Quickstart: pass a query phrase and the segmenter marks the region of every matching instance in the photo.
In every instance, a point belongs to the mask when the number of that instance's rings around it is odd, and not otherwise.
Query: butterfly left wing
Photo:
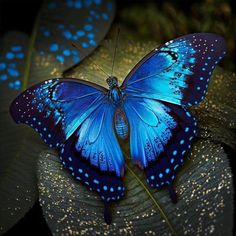
[[[184,36],[170,41],[158,48],[152,51],[140,61],[128,75],[124,81],[121,87],[127,94],[134,96],[150,98],[168,102],[179,105],[190,106],[197,104],[204,99],[207,89],[210,77],[216,65],[224,56],[226,52],[226,47],[224,39],[219,35],[208,33],[197,33]]]
[[[65,167],[69,169],[76,178],[93,190],[99,193],[103,200],[114,200],[116,194],[119,198],[124,191],[121,177],[124,171],[124,165],[123,156],[117,140],[114,133],[113,126],[114,107],[109,102],[106,95],[107,90],[101,86],[81,80],[75,79],[55,79],[46,81],[31,87],[16,98],[11,105],[10,110],[12,116],[17,123],[24,123],[34,128],[49,147],[55,147],[59,148],[61,159]]]
[[[75,179],[79,181],[91,190],[97,192],[105,203],[104,217],[106,222],[110,224],[111,218],[107,206],[107,202],[119,200],[124,194],[125,188],[122,180],[122,176],[124,172],[124,161],[122,153],[114,132],[113,123],[115,108],[109,101],[106,95],[107,89],[92,83],[76,79],[54,79],[35,85],[28,89],[15,99],[11,105],[10,110],[12,116],[17,123],[24,123],[29,125],[37,131],[48,146],[58,148],[61,162]]]
[[[180,106],[168,103],[144,98],[130,97],[125,101],[123,106],[130,126],[130,150],[132,159],[142,168],[144,168],[148,182],[151,186],[159,189],[165,185],[171,186],[176,174],[177,169],[183,164],[185,154],[190,149],[192,140],[196,134],[197,123],[195,118],[184,108]],[[172,200],[175,201],[175,197],[172,192]]]

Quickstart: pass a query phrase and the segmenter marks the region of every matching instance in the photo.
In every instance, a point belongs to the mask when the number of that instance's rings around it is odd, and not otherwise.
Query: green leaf
[[[233,198],[232,175],[226,155],[220,145],[214,143],[214,129],[212,135],[202,140],[197,138],[190,154],[186,156],[185,166],[179,173],[175,182],[179,200],[176,205],[171,203],[168,192],[164,189],[158,192],[147,187],[143,172],[127,160],[128,166],[124,180],[127,188],[127,194],[121,201],[113,204],[113,223],[109,226],[104,223],[103,214],[103,204],[96,193],[91,192],[72,178],[59,162],[57,154],[50,152],[43,152],[40,156],[38,170],[38,184],[40,196],[40,202],[46,219],[53,234],[86,234],[99,233],[111,235],[121,235],[125,234],[138,235],[152,234],[159,235],[169,235],[175,231],[177,235],[194,235],[198,234],[207,235],[231,235],[233,214]],[[86,60],[81,63],[72,73],[73,77],[94,81],[105,86],[106,75],[97,67],[102,67],[108,74],[111,70],[112,62],[112,51],[114,47],[114,41],[105,41],[101,47]],[[124,41],[120,40],[113,74],[118,77],[120,83],[137,62],[149,51],[158,45],[151,42],[143,44]],[[227,97],[221,99],[222,110],[229,109],[225,104],[230,104]],[[208,108],[200,105],[193,111],[206,112]],[[204,120],[199,119],[199,127],[207,126]],[[235,104],[231,103],[230,117],[234,120],[232,113]],[[128,144],[122,144],[124,151],[128,153]],[[225,140],[219,138],[217,142],[230,141],[233,139]],[[227,131],[231,128],[224,126]],[[215,76],[216,81],[220,76]],[[222,82],[221,87],[226,83]],[[220,71],[216,73],[224,73]]]
[[[115,14],[115,0],[90,1],[84,0],[84,1],[52,0],[45,0],[39,15],[39,28],[37,32],[36,48],[42,57],[49,56],[51,61],[55,61],[60,62],[60,71],[67,69],[80,61],[94,50],[98,46],[109,30]],[[72,41],[79,48],[75,49],[72,45]],[[56,46],[51,50],[52,45]]]
[[[1,142],[0,155],[0,233],[4,233],[23,217],[28,210],[32,207],[38,196],[36,180],[36,164],[38,157],[38,153],[46,147],[35,132],[28,127],[24,126],[17,126],[13,121],[9,114],[9,105],[19,93],[21,83],[23,90],[31,85],[50,78],[62,76],[63,70],[74,64],[73,57],[67,56],[67,60],[59,62],[56,57],[62,54],[63,50],[71,50],[71,40],[64,37],[63,32],[67,31],[75,32],[79,30],[84,30],[86,35],[75,40],[79,44],[83,42],[90,42],[88,36],[89,32],[94,42],[83,50],[83,53],[79,55],[80,60],[93,51],[106,34],[114,17],[115,7],[113,1],[105,0],[100,3],[93,2],[83,3],[81,7],[66,7],[66,1],[45,1],[40,12],[36,19],[30,38],[25,34],[18,32],[9,33],[1,40],[0,55],[0,61],[1,65],[0,74],[0,94],[1,98],[0,119],[1,124],[0,129],[0,142]],[[55,43],[60,46],[56,54],[50,51],[50,43]],[[93,9],[100,20],[89,20],[89,15]],[[13,50],[14,46],[21,47],[20,52],[23,56]],[[59,25],[64,25],[63,31],[58,28]],[[49,32],[49,36],[45,34],[45,30]],[[89,23],[90,27],[83,28]],[[79,49],[82,45],[78,45]]]

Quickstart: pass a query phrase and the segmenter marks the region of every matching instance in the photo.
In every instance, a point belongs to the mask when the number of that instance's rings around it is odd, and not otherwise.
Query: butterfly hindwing
[[[139,164],[142,168],[146,168],[151,163],[157,160],[160,160],[163,155],[166,158],[173,156],[173,152],[179,155],[183,155],[190,147],[190,142],[196,133],[196,119],[187,111],[182,107],[171,104],[144,98],[130,98],[124,103],[124,107],[130,126],[130,146],[132,159]]]
[[[124,103],[124,107],[130,126],[130,144],[131,158],[145,171],[146,179],[149,185],[154,188],[160,189],[167,185],[169,190],[171,199],[175,203],[177,200],[176,194],[172,186],[172,182],[174,181],[177,171],[184,163],[184,159],[191,146],[193,138],[196,136],[197,130],[197,122],[195,117],[183,107],[177,105],[145,98],[140,98],[134,97],[129,99]]]
[[[86,120],[82,125],[77,132],[70,137],[62,146],[60,153],[60,158],[63,164],[77,180],[81,182],[89,188],[89,190],[96,192],[100,195],[101,199],[108,202],[118,200],[124,195],[125,188],[123,183],[122,176],[124,169],[123,155],[116,139],[114,135],[113,129],[107,129],[108,126],[112,126],[109,120],[111,114],[107,114],[109,116],[104,119],[104,123],[101,128],[102,129],[99,133],[96,141],[90,143],[89,138],[90,131],[93,132],[97,130],[90,130],[98,127],[87,127]],[[87,139],[80,136],[84,125],[88,128],[86,135]],[[96,123],[90,116],[86,119]],[[98,115],[96,119],[100,119]],[[109,125],[105,122],[109,121]]]
[[[90,163],[98,168],[102,171],[116,173],[117,176],[122,176],[124,172],[124,164],[123,155],[120,148],[117,140],[115,134],[113,127],[113,122],[115,111],[115,107],[108,101],[100,105],[81,125],[76,134],[78,138],[75,146],[77,151],[86,159],[90,159]]]
[[[157,159],[157,160],[152,162],[145,168],[145,172],[147,180],[151,187],[159,189],[165,185],[170,186],[175,178],[178,169],[184,164],[184,160],[187,153],[191,147],[193,138],[196,136],[197,130],[197,123],[196,118],[192,116],[193,115],[182,107],[170,104],[165,104],[168,108],[172,117],[173,117],[176,122],[177,126],[172,132],[172,136],[165,146],[165,149]]]
[[[121,86],[127,94],[131,94],[134,96],[145,97],[169,102],[180,105],[191,106],[197,104],[204,99],[207,89],[210,77],[216,65],[224,56],[226,52],[226,47],[224,39],[221,36],[209,33],[198,33],[184,36],[170,41],[158,48],[152,51],[140,61],[128,75]]]
[[[59,152],[60,159],[64,167],[69,170],[70,174],[78,181],[84,185],[91,191],[97,192],[97,193],[105,203],[104,212],[104,219],[107,224],[110,224],[112,217],[109,208],[109,202],[116,201],[120,200],[125,194],[125,188],[122,177],[117,175],[116,173],[112,173],[108,171],[101,171],[99,168],[92,165],[89,159],[84,158],[81,151],[76,148],[79,140],[76,135],[72,135],[62,146]],[[115,161],[116,156],[114,155],[112,157]],[[100,147],[94,145],[95,149]],[[113,147],[110,151],[115,149]],[[105,154],[103,158],[106,158]],[[118,147],[118,148],[120,152],[120,148]],[[110,146],[107,148],[111,148]]]

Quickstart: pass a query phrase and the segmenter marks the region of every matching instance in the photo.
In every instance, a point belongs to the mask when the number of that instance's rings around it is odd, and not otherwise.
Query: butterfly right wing
[[[164,156],[168,158],[175,158],[175,156],[172,152],[176,151],[182,158],[182,152],[185,150],[184,154],[189,149],[188,146],[196,133],[196,119],[184,108],[177,105],[149,99],[145,98],[129,98],[124,103],[124,108],[130,127],[130,149],[132,158],[140,167],[144,168],[148,167],[151,163]]]
[[[225,41],[221,36],[208,33],[198,33],[183,36],[170,41],[147,54],[131,71],[125,79],[121,87],[126,96],[124,103],[124,108],[130,127],[130,142],[131,156],[139,165],[145,169],[147,180],[152,187],[160,188],[167,184],[170,188],[172,201],[176,203],[176,196],[171,185],[175,177],[176,172],[183,163],[185,154],[191,147],[191,141],[196,134],[196,120],[186,108],[193,105],[196,105],[203,100],[206,93],[210,77],[217,63],[222,59],[226,52],[226,46]]]
[[[192,141],[196,134],[197,123],[195,118],[184,107],[160,101],[145,98],[127,97],[123,105],[130,127],[130,152],[132,159],[137,164],[144,169],[147,180],[151,187],[159,189],[167,185],[172,190],[172,183],[176,175],[177,170],[183,165],[185,155],[191,147]],[[176,199],[174,192],[172,191],[171,197],[174,203]]]

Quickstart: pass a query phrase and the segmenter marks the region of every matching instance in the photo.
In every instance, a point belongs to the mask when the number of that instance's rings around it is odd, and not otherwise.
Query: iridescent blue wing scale
[[[105,88],[97,86],[96,88],[91,86],[92,84],[85,82],[74,79],[53,79],[35,85],[25,91],[12,102],[10,110],[12,116],[17,123],[24,123],[34,128],[40,135],[45,142],[51,147],[59,147],[65,140],[69,138],[72,134],[92,111],[101,103],[104,98]]]
[[[76,134],[78,138],[76,145],[76,150],[81,153],[81,155],[90,160],[91,165],[98,167],[102,171],[115,172],[117,176],[123,175],[124,167],[123,156],[114,132],[113,127],[113,122],[115,110],[115,106],[114,106],[107,100],[94,111],[83,123]]]
[[[164,106],[166,106],[170,116],[175,120],[177,126],[173,129],[171,133],[171,137],[166,144],[163,152],[158,156],[157,160],[152,162],[145,168],[145,172],[147,180],[151,187],[159,189],[166,185],[169,187],[170,193],[171,198],[173,202],[177,201],[175,194],[171,187],[176,175],[179,168],[183,165],[186,154],[191,148],[193,138],[197,135],[197,122],[195,117],[193,117],[191,113],[185,109],[179,106],[172,104],[168,104],[164,103]]]
[[[182,157],[190,147],[190,144],[197,131],[196,130],[197,123],[195,118],[188,111],[181,107],[173,104],[144,98],[133,98],[135,97],[127,99],[124,104],[124,110],[126,113],[130,127],[130,149],[132,158],[141,168],[147,168],[152,163],[164,157],[169,159]]]
[[[90,115],[78,130],[76,134],[71,136],[62,146],[60,153],[60,158],[63,164],[71,173],[75,178],[85,184],[89,189],[98,193],[104,201],[108,201],[119,200],[124,194],[125,189],[121,178],[124,172],[124,162],[123,157],[112,127],[112,113],[108,113],[104,114],[102,124],[98,124],[102,118],[95,113],[91,113],[96,115],[95,121]],[[97,136],[95,141],[93,134],[92,141],[88,135],[95,131],[99,133],[94,136]],[[89,126],[89,122],[98,123],[92,126]],[[105,108],[105,112],[113,112],[110,110]],[[101,105],[100,110],[104,109]],[[110,126],[110,130],[106,128]],[[85,134],[85,138],[81,136]],[[101,131],[96,130],[97,128]]]
[[[132,159],[141,167],[145,170],[147,181],[151,186],[158,189],[168,184],[170,191],[172,201],[176,203],[176,196],[171,186],[179,167],[183,164],[185,155],[191,147],[191,142],[197,132],[197,121],[185,107],[197,104],[204,99],[211,74],[217,63],[222,59],[225,54],[226,48],[224,40],[221,36],[207,33],[199,33],[181,37],[171,41],[156,49],[151,52],[140,61],[128,75],[121,86],[126,96],[123,106],[125,112],[130,126],[130,147]]]
[[[128,75],[121,86],[127,94],[165,101],[179,105],[190,106],[197,104],[204,99],[207,89],[210,77],[217,63],[222,59],[226,52],[226,47],[224,39],[221,36],[209,33],[198,33],[184,36],[171,41],[152,51],[140,61]]]
[[[176,198],[171,188],[174,179],[177,171],[183,164],[185,155],[191,147],[191,143],[197,132],[197,120],[186,109],[180,106],[164,102],[143,98],[129,98],[124,104],[124,109],[126,113],[130,127],[130,150],[132,159],[142,168],[144,168],[147,180],[151,187],[159,189],[166,185],[170,187],[172,200],[176,203]],[[139,112],[143,109],[143,113]]]
[[[63,164],[71,173],[78,180],[88,187],[89,189],[97,192],[101,197],[105,201],[119,200],[124,194],[124,187],[121,177],[124,171],[124,163],[123,156],[114,132],[113,125],[113,118],[115,109],[113,105],[108,102],[106,95],[106,89],[97,85],[81,80],[73,79],[54,79],[35,85],[28,89],[15,99],[11,105],[10,110],[12,116],[17,123],[24,123],[29,125],[35,129],[46,143],[51,147],[58,147],[60,154],[60,158]]]
[[[78,136],[73,135],[62,145],[62,149],[60,151],[60,159],[65,167],[75,179],[79,181],[84,185],[91,191],[97,192],[105,204],[104,218],[107,224],[111,223],[111,215],[108,208],[108,203],[112,201],[118,201],[124,196],[125,192],[125,187],[121,176],[117,176],[115,172],[104,171],[100,171],[99,168],[91,164],[91,162],[85,158],[84,158],[83,154],[83,150],[79,150],[76,148],[78,144]],[[108,146],[111,152],[115,147]],[[116,156],[114,155],[111,157],[116,158]]]

